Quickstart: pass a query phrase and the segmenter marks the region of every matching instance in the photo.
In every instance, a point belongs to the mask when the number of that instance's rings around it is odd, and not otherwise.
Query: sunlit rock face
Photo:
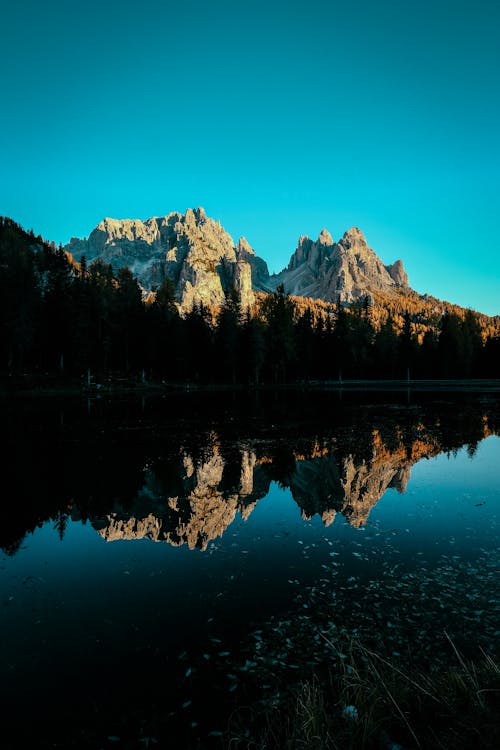
[[[145,220],[119,220],[106,218],[93,230],[87,239],[72,239],[65,248],[79,262],[84,255],[89,264],[98,259],[112,266],[115,271],[125,267],[129,268],[146,291],[157,289],[165,278],[169,278],[173,283],[178,303],[183,310],[190,310],[194,304],[203,304],[207,306],[220,306],[228,292],[234,290],[239,294],[243,307],[249,307],[254,301],[253,288],[261,289],[261,282],[269,275],[264,261],[256,256],[249,244],[242,238],[236,247],[232,238],[219,223],[207,217],[203,208],[187,209],[185,214],[175,212],[163,217],[155,217]]]
[[[384,266],[395,283],[395,284],[403,288],[408,288],[408,277],[403,264],[402,260],[398,260],[391,265]]]
[[[284,285],[286,291],[293,295],[317,298],[335,303],[339,298],[344,302],[351,302],[365,297],[375,291],[392,291],[398,287],[408,287],[408,280],[401,260],[397,261],[391,266],[385,266],[380,259],[368,245],[362,232],[356,228],[350,228],[339,242],[334,242],[328,230],[322,230],[316,242],[305,236],[300,237],[297,248],[293,254],[287,268],[277,275],[272,276],[269,283],[275,288],[280,284]]]
[[[248,263],[251,268],[252,287],[256,291],[265,292],[270,291],[271,287],[269,281],[269,272],[267,264],[263,259],[256,255],[255,251],[251,247],[245,238],[241,236],[236,247],[236,253],[238,260]]]
[[[365,297],[375,291],[389,292],[399,288],[408,288],[408,279],[401,260],[386,266],[368,245],[362,232],[356,228],[349,229],[337,243],[325,228],[315,242],[307,236],[301,236],[287,268],[270,277],[266,262],[257,255],[243,236],[236,244],[219,222],[207,217],[203,208],[187,209],[185,214],[174,212],[162,217],[153,217],[144,221],[104,218],[85,240],[73,238],[65,248],[79,262],[84,255],[89,264],[98,259],[112,266],[115,271],[126,266],[132,271],[146,292],[157,289],[166,277],[172,281],[179,306],[184,311],[190,310],[195,303],[218,308],[230,290],[237,290],[244,308],[250,307],[255,300],[254,292],[273,292],[281,283],[291,295],[316,298],[331,302],[351,302]]]

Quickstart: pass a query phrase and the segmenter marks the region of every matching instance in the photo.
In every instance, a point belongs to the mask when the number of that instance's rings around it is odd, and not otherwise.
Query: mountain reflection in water
[[[500,401],[494,396],[422,396],[413,404],[389,394],[290,394],[179,394],[170,398],[60,401],[37,399],[2,404],[7,447],[1,457],[5,488],[0,505],[0,600],[2,607],[0,655],[4,678],[0,690],[4,719],[1,747],[143,747],[148,736],[160,747],[220,747],[220,736],[235,708],[279,693],[284,686],[332,663],[327,641],[354,638],[417,669],[448,654],[447,632],[467,659],[481,648],[491,653],[497,639],[498,465]]]
[[[230,420],[211,418],[205,430],[200,430],[201,419],[185,425],[175,414],[156,415],[156,419],[134,421],[125,413],[100,412],[86,422],[84,430],[75,414],[68,424],[59,412],[59,425],[49,418],[51,441],[42,442],[47,423],[31,422],[31,431],[23,421],[11,426],[13,455],[6,466],[16,473],[17,512],[5,514],[0,543],[6,552],[14,554],[26,533],[52,517],[62,535],[67,521],[88,521],[105,541],[144,539],[206,550],[210,542],[223,534],[239,514],[246,521],[260,500],[268,495],[272,481],[288,488],[304,520],[319,515],[327,527],[340,512],[353,527],[362,527],[367,521],[371,510],[390,487],[404,494],[414,465],[420,460],[455,450],[465,444],[472,455],[481,439],[498,433],[496,411],[492,404],[475,405],[453,406],[447,419],[431,405],[408,408],[346,406],[318,419],[320,430],[314,432],[311,415],[305,429],[296,435],[293,412],[285,411],[286,416],[270,430],[244,421],[236,431]],[[34,465],[29,473],[21,463],[31,460]],[[16,452],[16,439],[24,443]]]
[[[217,437],[205,449],[203,458],[195,462],[190,454],[182,453],[172,468],[172,485],[151,467],[146,468],[144,485],[129,509],[115,508],[103,517],[91,517],[91,524],[106,541],[147,538],[156,541],[164,541],[176,546],[187,544],[190,549],[206,549],[210,541],[223,534],[239,512],[246,521],[258,502],[269,493],[271,481],[278,476],[281,485],[289,488],[305,520],[318,513],[327,527],[332,523],[337,512],[341,512],[353,526],[359,527],[366,523],[371,509],[390,487],[403,493],[409,480],[412,465],[422,458],[433,456],[441,451],[435,444],[416,438],[409,451],[401,442],[392,452],[384,445],[378,432],[374,430],[371,443],[363,449],[364,459],[351,453],[344,456],[334,441],[315,442],[306,447],[306,453],[283,449],[279,458],[289,466],[284,474],[279,475],[279,463],[273,453],[260,455],[250,446],[236,448],[228,458],[224,459]],[[225,473],[239,478],[236,486],[225,486]],[[73,520],[79,520],[78,513],[74,513]]]

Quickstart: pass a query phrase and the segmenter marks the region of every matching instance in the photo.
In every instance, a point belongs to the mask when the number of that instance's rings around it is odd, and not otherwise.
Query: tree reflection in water
[[[327,410],[315,401],[309,410],[262,403],[242,415],[240,402],[225,405],[222,418],[215,409],[199,418],[181,419],[175,408],[156,411],[154,403],[140,420],[129,404],[101,406],[82,423],[80,408],[71,405],[65,418],[54,419],[53,410],[42,410],[27,417],[11,411],[9,423],[9,447],[5,460],[6,485],[14,488],[3,506],[0,545],[7,554],[15,554],[26,534],[51,518],[62,539],[69,519],[88,521],[106,541],[143,538],[205,550],[211,540],[221,536],[239,513],[246,520],[274,482],[289,489],[304,519],[319,515],[328,526],[339,512],[356,528],[365,524],[372,508],[390,487],[404,494],[414,463],[467,445],[472,457],[480,440],[498,432],[497,404],[473,402],[403,406],[395,404],[369,405],[329,403]]]

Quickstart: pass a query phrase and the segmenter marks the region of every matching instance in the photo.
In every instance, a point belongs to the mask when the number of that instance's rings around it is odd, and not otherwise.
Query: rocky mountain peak
[[[207,215],[204,208],[200,206],[198,208],[194,209],[194,211],[195,217],[198,223],[201,223],[207,220]]]
[[[368,247],[366,239],[363,233],[358,227],[352,227],[345,232],[339,244],[341,244],[347,249],[363,247]]]
[[[356,227],[351,227],[336,244],[326,229],[322,230],[317,241],[313,241],[306,236],[301,236],[287,268],[278,275],[271,277],[270,281],[275,287],[282,283],[287,291],[293,295],[317,298],[333,302],[340,298],[344,301],[351,302],[369,295],[375,290],[392,291],[397,286],[408,286],[408,280],[401,263],[397,262],[391,266],[384,266],[381,260],[369,246],[362,231]]]
[[[319,268],[324,259],[327,255],[330,248],[335,244],[330,234],[326,229],[322,229],[317,241],[314,241],[305,235],[299,237],[297,248],[292,255],[287,269],[292,271],[305,263],[312,268]]]
[[[248,242],[244,236],[241,236],[238,241],[236,248],[237,253],[241,253],[244,252],[250,254],[255,255],[255,252]]]
[[[199,207],[194,209],[190,208],[187,209],[184,217],[180,216],[180,221],[188,226],[200,226],[208,221],[215,222],[207,217],[205,210],[201,207]]]
[[[89,263],[98,258],[112,265],[115,271],[127,265],[147,292],[159,287],[165,277],[170,278],[174,285],[179,306],[183,310],[190,310],[194,303],[218,307],[224,300],[227,292],[234,288],[239,293],[244,307],[253,304],[252,278],[254,265],[256,277],[268,275],[266,263],[257,257],[245,240],[237,249],[232,238],[219,223],[208,217],[202,206],[194,209],[188,208],[184,214],[174,212],[164,217],[153,217],[144,221],[138,220],[119,220],[107,218],[100,222],[87,239],[74,239],[65,247],[77,261],[84,255]]]
[[[333,239],[329,231],[328,230],[323,228],[320,233],[318,240],[319,244],[332,246],[334,243]]]
[[[236,256],[238,260],[246,262],[251,267],[251,280],[252,288],[256,291],[266,292],[269,291],[269,272],[267,264],[263,259],[258,256],[248,242],[245,237],[240,237],[236,249]]]
[[[288,271],[292,271],[309,259],[310,252],[313,242],[307,235],[299,236],[297,247],[290,259],[288,267]]]
[[[146,291],[156,290],[166,277],[173,281],[180,310],[188,311],[195,304],[218,306],[223,302],[227,293],[233,288],[238,292],[244,306],[252,306],[255,291],[267,292],[275,290],[281,282],[290,294],[335,302],[339,299],[350,302],[379,290],[390,292],[398,287],[408,288],[408,279],[401,260],[386,266],[368,245],[362,230],[352,226],[336,243],[327,229],[322,229],[316,241],[305,235],[300,236],[287,268],[278,274],[270,276],[266,262],[257,255],[245,237],[240,237],[237,245],[221,225],[208,216],[202,206],[146,220],[104,218],[86,239],[74,239],[64,248],[78,261],[84,255],[90,264],[98,258],[112,265],[115,271],[127,265]]]
[[[397,260],[391,265],[384,266],[396,285],[404,288],[408,288],[408,277],[403,264],[402,260]]]

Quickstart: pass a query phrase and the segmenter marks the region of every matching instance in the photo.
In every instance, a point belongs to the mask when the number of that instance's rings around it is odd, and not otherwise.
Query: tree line
[[[114,273],[111,266],[98,260],[87,266],[84,258],[78,265],[66,252],[24,230],[10,219],[0,219],[0,373],[12,377],[27,373],[42,376],[85,377],[89,371],[96,377],[112,376],[184,383],[274,384],[313,380],[500,377],[500,337],[491,334],[485,338],[476,314],[468,310],[464,317],[448,312],[441,317],[439,324],[417,337],[412,313],[404,313],[402,325],[390,315],[380,324],[369,300],[347,306],[337,302],[329,312],[312,307],[300,308],[281,287],[260,299],[254,311],[242,311],[236,293],[230,293],[219,310],[214,312],[199,304],[182,316],[177,309],[172,282],[167,277],[155,294],[145,299],[137,281],[127,267]]]

